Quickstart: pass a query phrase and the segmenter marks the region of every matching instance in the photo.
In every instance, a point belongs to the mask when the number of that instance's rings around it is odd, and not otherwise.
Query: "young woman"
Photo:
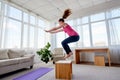
[[[64,12],[63,17],[59,19],[58,23],[59,21],[59,26],[57,27],[53,27],[53,28],[49,30],[44,30],[47,32],[51,33],[55,33],[63,31],[69,35],[70,36],[61,42],[61,43],[63,47],[66,52],[67,56],[66,54],[65,59],[69,57],[73,54],[68,44],[74,42],[78,41],[79,39],[79,35],[78,34],[69,24],[65,23],[64,19],[65,19],[71,14],[71,10],[70,9],[66,9]]]

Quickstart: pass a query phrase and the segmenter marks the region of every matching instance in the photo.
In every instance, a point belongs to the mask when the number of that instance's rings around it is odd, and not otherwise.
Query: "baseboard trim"
[[[89,65],[94,65],[94,62],[90,61],[81,61],[80,64]],[[111,63],[111,66],[114,67],[120,67],[120,63]],[[106,62],[105,65],[108,66],[109,66],[109,63]],[[75,61],[72,62],[75,63]]]

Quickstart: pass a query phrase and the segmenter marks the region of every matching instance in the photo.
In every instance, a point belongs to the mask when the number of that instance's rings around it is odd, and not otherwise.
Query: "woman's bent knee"
[[[66,42],[62,41],[61,44],[64,45],[65,43]]]

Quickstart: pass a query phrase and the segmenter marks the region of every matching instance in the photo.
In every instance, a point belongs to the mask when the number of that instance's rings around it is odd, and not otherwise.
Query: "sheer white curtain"
[[[116,45],[114,44],[119,44],[119,40],[117,32],[116,24],[115,24],[114,20],[110,20],[109,22],[110,28],[109,26],[110,34],[111,44]]]
[[[119,9],[115,9],[108,12],[107,13],[106,15],[107,17],[109,28],[109,30],[110,34],[109,32],[110,38],[110,47],[109,45],[111,56],[111,62],[114,63],[120,63],[120,30],[119,32],[120,28],[120,7]]]
[[[109,44],[114,45],[120,45],[120,30],[119,32],[120,28],[120,9],[115,9],[113,10],[112,10],[108,12],[107,13],[107,17],[109,26],[110,38],[111,43]]]
[[[1,45],[1,40],[2,32],[2,28],[0,27],[0,47]],[[1,14],[0,16],[0,25],[1,27]]]

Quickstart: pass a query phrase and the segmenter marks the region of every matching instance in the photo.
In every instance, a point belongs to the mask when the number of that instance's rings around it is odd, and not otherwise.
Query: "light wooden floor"
[[[72,80],[119,80],[120,78],[120,68],[118,67],[100,67],[92,65],[88,65],[78,64],[79,65],[73,64],[73,76]],[[16,77],[22,75],[38,68],[43,67],[49,67],[54,68],[54,65],[51,63],[46,64],[42,63],[37,63],[39,64],[35,64],[33,69],[29,70],[31,69],[26,69],[11,73],[6,75],[0,76],[0,80],[11,80]],[[51,71],[45,75],[38,79],[39,80],[56,80],[55,77],[55,71],[53,70]]]

